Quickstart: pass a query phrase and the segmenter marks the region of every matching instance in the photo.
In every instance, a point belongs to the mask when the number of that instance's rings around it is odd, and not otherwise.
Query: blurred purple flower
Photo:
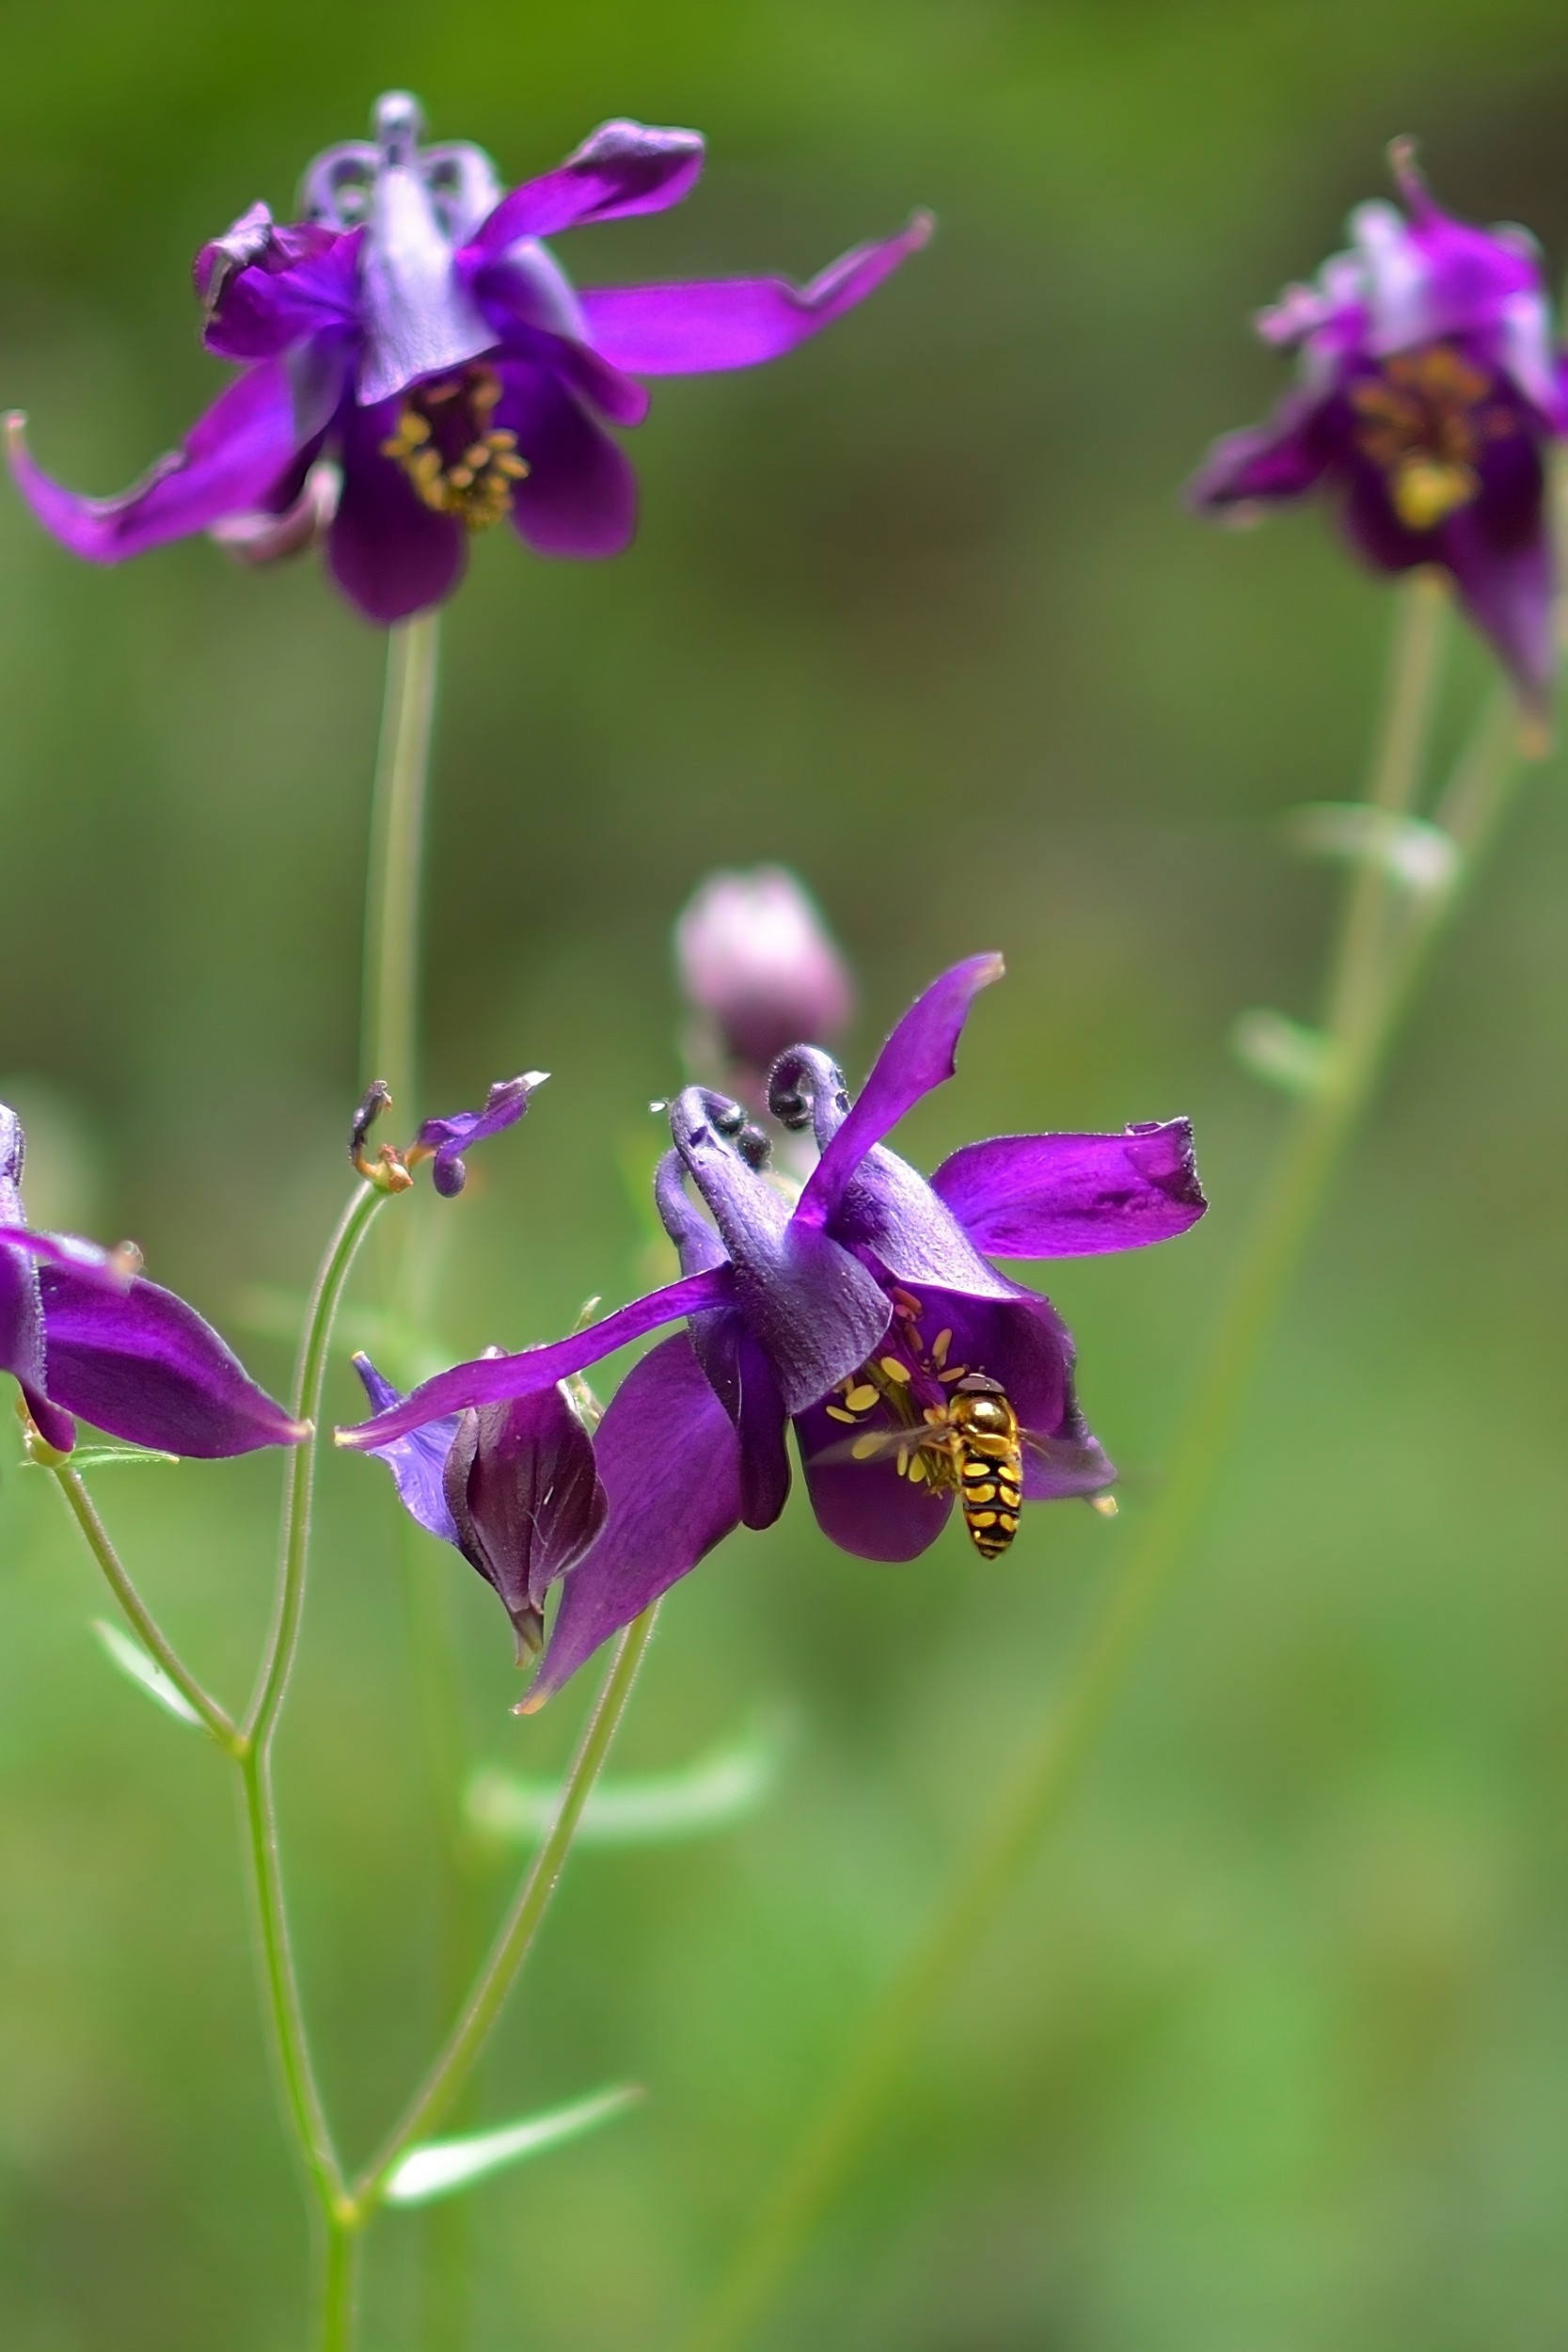
[[[1293,285],[1257,322],[1264,341],[1299,356],[1299,379],[1268,423],[1220,439],[1189,493],[1198,509],[1235,512],[1323,491],[1335,498],[1351,545],[1374,567],[1392,574],[1433,564],[1449,573],[1470,621],[1492,644],[1534,715],[1544,711],[1556,663],[1551,619],[1553,567],[1545,505],[1544,452],[1568,422],[1537,246],[1527,231],[1509,225],[1483,231],[1445,215],[1433,202],[1415,167],[1411,142],[1396,141],[1389,154],[1405,214],[1385,201],[1364,203],[1351,217],[1352,249],[1328,261],[1314,286]]]
[[[859,302],[930,233],[924,215],[893,238],[853,249],[803,288],[771,278],[576,292],[542,240],[580,225],[664,210],[687,196],[703,167],[698,133],[609,121],[558,168],[504,195],[489,159],[471,145],[421,146],[422,118],[414,99],[395,92],[377,103],[374,139],[328,149],[306,174],[307,222],[282,226],[259,203],[197,257],[208,350],[245,365],[184,442],[123,496],[97,501],[67,491],[39,470],[24,447],[22,418],[9,421],[11,464],[22,490],[43,525],[79,556],[111,564],[204,528],[245,560],[268,560],[324,537],[336,582],[371,621],[388,625],[446,598],[463,577],[469,532],[508,518],[528,545],[546,556],[600,557],[622,551],[636,528],[636,477],[606,425],[636,426],[649,405],[638,377],[743,367],[780,356]]]
[[[1182,1233],[1204,1213],[1185,1120],[1129,1129],[1123,1134],[1011,1136],[965,1146],[927,1181],[880,1140],[919,1099],[953,1073],[955,1049],[975,992],[1001,974],[1000,958],[980,955],[942,975],[897,1025],[853,1106],[833,1061],[817,1047],[794,1047],[775,1064],[769,1102],[784,1126],[813,1129],[821,1156],[794,1208],[766,1174],[767,1139],[736,1104],[690,1087],[671,1106],[673,1144],[655,1180],[659,1212],[681,1254],[682,1279],[562,1342],[456,1366],[339,1441],[387,1453],[441,1417],[535,1395],[664,1324],[685,1318],[623,1381],[594,1439],[608,1512],[601,1534],[567,1579],[531,1707],[739,1524],[765,1528],[780,1516],[790,1486],[785,1422],[793,1422],[815,1515],[832,1541],[859,1557],[907,1561],[934,1542],[953,1509],[954,1491],[918,1460],[960,1376],[997,1385],[1013,1406],[1022,1434],[1024,1499],[1099,1494],[1116,1475],[1076,1406],[1070,1339],[1047,1299],[997,1273],[983,1252],[1040,1258],[1123,1249]]]
[[[37,1233],[27,1227],[21,1193],[25,1139],[15,1113],[0,1104],[0,1368],[17,1379],[31,1420],[46,1444],[64,1454],[74,1448],[74,1415],[134,1445],[192,1456],[216,1459],[301,1439],[309,1432],[254,1384],[216,1332],[185,1302],[139,1275],[135,1252],[111,1252],[74,1238]]]
[[[718,1049],[711,1055],[761,1099],[768,1073],[778,1055],[802,1036],[832,1042],[848,1025],[854,1002],[850,975],[812,898],[791,872],[771,865],[747,872],[717,872],[702,884],[676,921],[675,954],[681,990]]]

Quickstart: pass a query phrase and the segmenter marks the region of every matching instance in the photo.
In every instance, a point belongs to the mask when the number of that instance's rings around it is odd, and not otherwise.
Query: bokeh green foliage
[[[1355,788],[1387,624],[1387,602],[1311,520],[1211,535],[1180,513],[1174,489],[1211,433],[1272,395],[1274,363],[1248,346],[1247,310],[1321,258],[1350,202],[1378,188],[1383,141],[1414,130],[1443,199],[1568,246],[1568,40],[1546,0],[1000,0],[432,8],[8,1],[0,144],[0,373],[68,480],[118,487],[182,430],[216,373],[195,348],[187,254],[322,144],[361,131],[371,97],[405,82],[439,135],[485,142],[514,177],[615,111],[704,125],[709,176],[682,212],[582,236],[578,274],[805,273],[920,200],[942,220],[937,243],[863,312],[779,368],[660,389],[638,453],[646,519],[635,552],[610,569],[527,561],[498,532],[450,617],[433,831],[427,1108],[531,1064],[557,1073],[456,1206],[394,1203],[440,1248],[436,1332],[451,1351],[563,1328],[586,1294],[628,1295],[645,1237],[623,1170],[652,1160],[645,1104],[677,1076],[667,933],[686,890],[715,862],[782,857],[817,888],[864,977],[861,1048],[945,959],[985,945],[1011,977],[980,1006],[958,1084],[911,1121],[928,1162],[974,1133],[1196,1115],[1214,1213],[1189,1241],[1153,1258],[1064,1266],[1085,1400],[1126,1475],[1122,1520],[1037,1512],[1000,1566],[982,1566],[955,1535],[908,1569],[831,1552],[802,1513],[739,1540],[673,1599],[638,1697],[621,1767],[666,1768],[784,1703],[800,1727],[781,1794],[727,1837],[577,1861],[472,2110],[499,2118],[629,2077],[653,2093],[629,2122],[474,2193],[456,2222],[390,2217],[370,2282],[372,2352],[662,2346],[673,2339],[927,1912],[1158,1485],[1163,1440],[1278,1123],[1224,1038],[1243,1005],[1308,1012],[1329,886],[1291,861],[1275,821],[1293,802]],[[906,2352],[1544,2352],[1560,2341],[1567,2185],[1560,766],[1540,776],[1433,984],[1251,1398],[1218,1506],[1074,1811],[936,2033],[763,2341]],[[278,1385],[287,1376],[260,1293],[299,1294],[341,1192],[356,1065],[359,890],[381,649],[308,566],[247,578],[194,544],[116,574],[80,568],[0,502],[0,1073],[32,1117],[39,1216],[131,1232]],[[0,1440],[0,2335],[29,2352],[256,2352],[295,2340],[305,2254],[254,2010],[230,1790],[193,1736],[116,1679],[87,1630],[103,1612],[45,1482]],[[372,1466],[330,1463],[304,1653],[281,1759],[310,2011],[356,2153],[385,2122],[444,2001],[436,1808],[420,1740],[415,1630],[438,1611],[458,1658],[471,1762],[547,1771],[568,1753],[583,1694],[523,1725],[494,1599],[448,1554],[404,1554]],[[155,1603],[211,1680],[237,1695],[267,1607],[276,1464],[103,1477],[102,1502]],[[420,2299],[466,2228],[471,2307]],[[1482,688],[1473,649],[1455,658],[1448,739]]]

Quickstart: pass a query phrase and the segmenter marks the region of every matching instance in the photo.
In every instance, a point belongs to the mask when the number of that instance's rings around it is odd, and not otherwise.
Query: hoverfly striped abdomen
[[[968,1375],[954,1387],[947,1407],[951,1444],[956,1459],[960,1503],[967,1532],[983,1557],[995,1558],[1009,1547],[1017,1532],[1022,1498],[1022,1453],[1018,1418],[1001,1385],[980,1375]]]

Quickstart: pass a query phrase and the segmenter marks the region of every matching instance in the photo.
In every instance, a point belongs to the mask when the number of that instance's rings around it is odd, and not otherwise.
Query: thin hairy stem
[[[436,682],[439,616],[434,610],[394,627],[388,634],[386,694],[373,794],[365,949],[362,1078],[384,1078],[394,1099],[412,1106],[416,1101],[421,887],[428,773]]]
[[[1243,1248],[1171,1450],[1172,1477],[1042,1721],[982,1823],[967,1861],[856,2045],[855,2054],[752,2220],[713,2299],[688,2341],[687,2352],[735,2352],[768,2308],[929,2030],[931,2020],[1070,1791],[1076,1772],[1114,1705],[1154,1609],[1208,1503],[1265,1335],[1282,1302],[1331,1178],[1380,1075],[1393,1034],[1426,957],[1501,812],[1517,770],[1515,716],[1506,705],[1489,706],[1436,812],[1459,850],[1455,884],[1409,906],[1393,934],[1385,928],[1401,888],[1386,863],[1370,857],[1349,885],[1354,915],[1342,928],[1327,996],[1337,1020],[1322,1089],[1296,1110]],[[1372,791],[1390,813],[1411,805],[1435,670],[1432,623],[1421,606],[1408,603],[1396,636],[1393,676]]]
[[[502,2010],[554,1892],[589,1797],[613,1740],[652,1634],[657,1612],[657,1602],[630,1624],[622,1635],[565,1783],[552,1827],[528,1870],[452,2030],[396,2127],[352,2190],[354,2208],[363,2213],[374,2203],[383,2182],[404,2150],[431,2131],[451,2108]]]
[[[240,1755],[243,1743],[235,1724],[183,1664],[137,1592],[112,1542],[83,1481],[67,1459],[49,1464],[63,1497],[121,1608],[144,1645],[166,1677],[196,1712],[211,1735],[231,1756]]]

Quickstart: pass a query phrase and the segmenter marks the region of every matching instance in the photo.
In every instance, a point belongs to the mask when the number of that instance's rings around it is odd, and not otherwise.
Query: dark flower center
[[[503,519],[511,510],[515,484],[529,474],[529,465],[517,453],[515,433],[491,428],[488,421],[503,390],[496,372],[482,364],[471,364],[452,374],[416,386],[404,396],[395,434],[381,444],[382,452],[404,472],[421,501],[433,511],[454,517],[471,532],[484,529]]]
[[[1355,436],[1357,448],[1386,473],[1390,500],[1401,521],[1414,531],[1431,530],[1476,499],[1481,485],[1476,462],[1485,442],[1505,438],[1519,428],[1509,407],[1493,403],[1496,380],[1448,341],[1440,341],[1387,358],[1377,373],[1352,385],[1349,398],[1362,422]]]

